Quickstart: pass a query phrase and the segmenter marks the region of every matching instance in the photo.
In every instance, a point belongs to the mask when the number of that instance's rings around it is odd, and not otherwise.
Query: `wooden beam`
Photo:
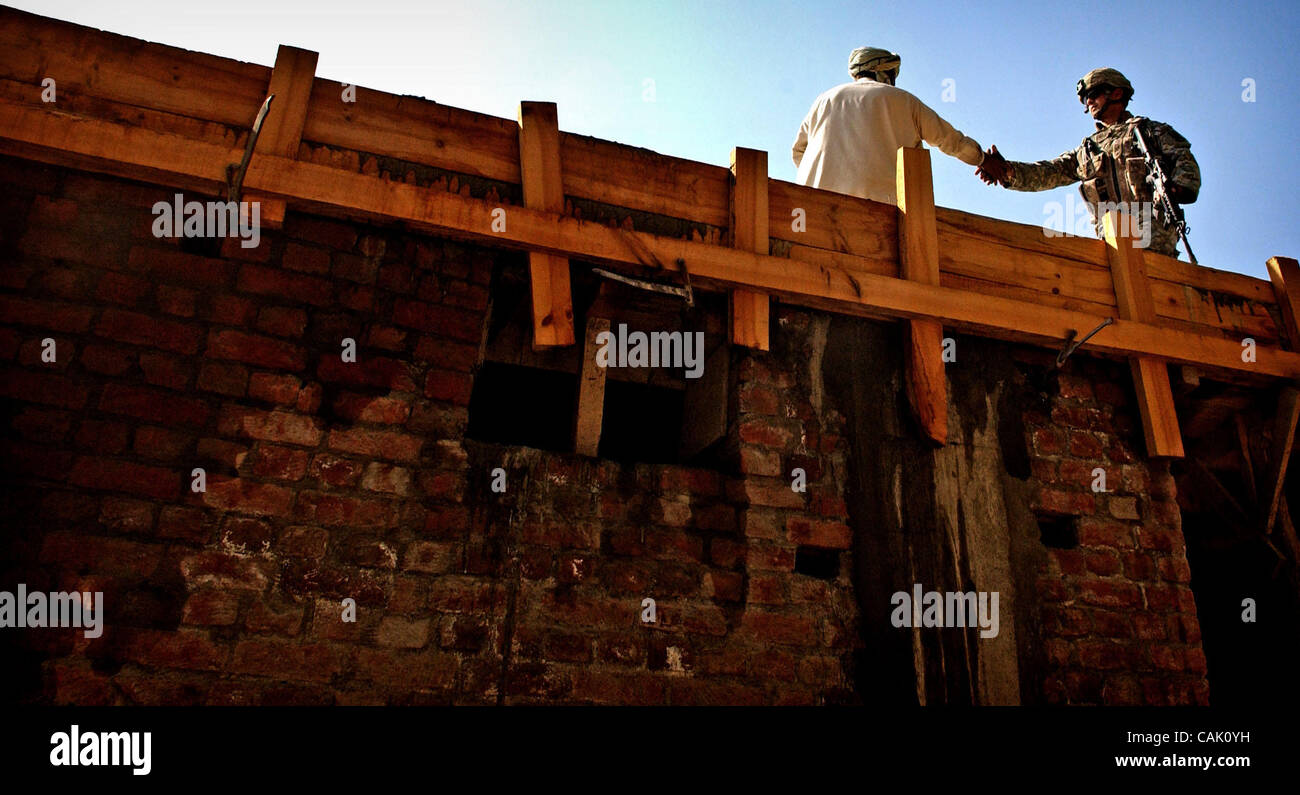
[[[1059,350],[1067,329],[1093,329],[1105,316],[965,290],[927,285],[832,264],[756,254],[718,245],[617,229],[547,211],[512,206],[505,230],[492,231],[494,204],[432,188],[386,180],[345,169],[266,155],[252,160],[245,183],[249,189],[284,198],[315,212],[373,222],[403,222],[415,229],[494,246],[559,254],[598,262],[658,268],[643,252],[648,252],[669,270],[662,277],[672,279],[678,257],[689,263],[693,283],[703,289],[752,288],[804,307],[873,318],[933,318],[958,331]],[[69,115],[0,101],[0,151],[16,156],[170,186],[217,193],[224,183],[224,163],[237,161],[243,152],[227,144],[215,144],[114,122]],[[1257,348],[1257,362],[1242,363],[1239,342],[1212,335],[1121,319],[1088,340],[1089,352],[1124,357],[1140,354],[1193,365],[1211,374],[1300,379],[1300,355],[1267,346]]]
[[[769,253],[768,167],[767,152],[737,147],[731,151],[732,186],[731,217],[732,246],[738,249],[764,255]],[[741,289],[730,292],[730,338],[732,343],[762,350],[769,350],[770,299],[765,293]]]
[[[929,152],[925,149],[902,147],[897,151],[898,240],[901,278],[934,287],[940,285],[937,228]],[[906,378],[909,401],[925,435],[937,445],[946,444],[948,421],[946,372],[942,358],[943,329],[940,321],[933,319],[911,319],[906,321]]]
[[[1297,421],[1300,416],[1300,390],[1292,386],[1283,388],[1279,397],[1268,469],[1268,475],[1265,481],[1266,499],[1263,505],[1264,534],[1271,534],[1278,510],[1279,503],[1283,498],[1284,486],[1292,450]]]
[[[281,157],[296,158],[306,120],[318,58],[317,52],[280,44],[267,92],[275,96],[260,134],[255,155],[270,153]],[[286,204],[283,200],[263,197],[254,192],[244,196],[247,200],[260,202],[260,222],[263,227],[277,229],[283,226]]]
[[[587,320],[575,428],[574,450],[578,454],[593,457],[597,456],[603,421],[603,411],[607,368],[598,365],[595,359],[600,346],[597,338],[603,333],[608,334],[611,325],[608,318],[589,316]]]
[[[1130,361],[1142,422],[1148,455],[1152,457],[1184,457],[1184,451],[1166,361],[1150,356],[1135,356]],[[1134,246],[1134,240],[1129,231],[1129,217],[1111,210],[1103,220],[1106,244],[1120,317],[1146,324],[1154,323],[1156,314],[1144,265],[1142,251]]]
[[[1288,257],[1272,257],[1267,262],[1267,266],[1282,319],[1286,338],[1289,342],[1291,351],[1300,351],[1300,280],[1300,267],[1295,259]]]
[[[521,180],[525,207],[560,214],[564,209],[557,110],[555,103],[535,102],[521,102],[518,115]],[[575,343],[572,298],[568,259],[564,256],[540,251],[530,251],[529,255],[535,348],[571,345]],[[505,211],[505,224],[509,226],[512,212]]]

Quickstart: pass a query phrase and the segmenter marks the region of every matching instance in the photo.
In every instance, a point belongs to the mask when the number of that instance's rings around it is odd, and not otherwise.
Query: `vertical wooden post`
[[[731,153],[732,186],[731,215],[732,247],[765,255],[769,253],[768,175],[767,152],[737,147]],[[770,350],[769,328],[770,300],[765,293],[736,289],[730,293],[730,335],[732,343],[763,350]]]
[[[1300,267],[1295,259],[1287,257],[1272,257],[1266,262],[1285,330],[1292,351],[1300,351],[1300,323],[1297,319],[1300,314]]]
[[[596,364],[596,356],[599,346],[597,339],[601,334],[609,332],[611,323],[608,318],[589,316],[587,320],[579,388],[574,447],[576,453],[593,457],[597,455],[603,420],[603,408],[606,378],[606,368]]]
[[[1267,501],[1262,504],[1265,535],[1271,534],[1279,509],[1280,503],[1286,499],[1283,493],[1298,419],[1300,419],[1300,392],[1293,385],[1282,388],[1275,418],[1273,438],[1267,476],[1265,481]]]
[[[926,149],[901,147],[897,154],[897,188],[899,219],[899,240],[900,276],[905,279],[931,285],[939,285],[937,227],[929,153]],[[908,319],[907,325],[906,378],[909,401],[926,436],[939,445],[946,444],[948,423],[946,375],[942,358],[942,324],[936,319]]]
[[[522,187],[525,207],[563,213],[564,206],[562,186],[557,108],[555,103],[535,102],[521,102],[518,116]],[[568,258],[530,250],[529,257],[533,314],[533,349],[574,344],[575,338]]]
[[[1148,455],[1152,457],[1180,458],[1185,455],[1165,360],[1147,356],[1137,356],[1130,359]],[[1108,260],[1110,265],[1120,318],[1154,325],[1156,314],[1141,250],[1135,247],[1129,224],[1131,218],[1113,210],[1106,213],[1103,221]]]
[[[258,151],[276,156],[296,159],[309,106],[318,58],[317,52],[280,44],[267,93],[275,96],[261,132],[257,146]],[[260,215],[262,224],[270,228],[279,228],[283,224],[285,209],[284,200],[254,197],[261,204]]]

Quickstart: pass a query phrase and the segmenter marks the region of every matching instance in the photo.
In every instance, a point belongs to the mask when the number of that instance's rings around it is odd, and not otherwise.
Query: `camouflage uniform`
[[[1092,214],[1098,237],[1102,236],[1101,220],[1096,211],[1097,202],[1152,202],[1152,187],[1145,181],[1147,170],[1133,132],[1135,126],[1141,124],[1144,137],[1155,152],[1168,179],[1172,195],[1194,201],[1201,182],[1199,168],[1190,151],[1190,143],[1169,125],[1135,116],[1125,110],[1116,123],[1109,126],[1097,122],[1097,132],[1084,139],[1081,146],[1054,159],[1033,163],[1009,162],[1006,187],[1023,191],[1041,191],[1081,181],[1080,190]],[[1178,233],[1176,228],[1153,216],[1149,250],[1177,258]]]

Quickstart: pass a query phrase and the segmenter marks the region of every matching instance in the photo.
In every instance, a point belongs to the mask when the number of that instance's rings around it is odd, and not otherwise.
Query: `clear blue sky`
[[[557,101],[561,128],[723,166],[733,145],[767,150],[773,178],[794,179],[788,146],[816,94],[847,79],[847,55],[857,45],[881,46],[902,54],[900,83],[985,147],[995,143],[1009,159],[1040,160],[1071,149],[1093,130],[1074,93],[1074,82],[1091,67],[1113,66],[1126,74],[1137,89],[1130,111],[1172,124],[1191,141],[1204,178],[1199,201],[1188,208],[1192,244],[1202,264],[1266,278],[1265,259],[1275,254],[1300,257],[1297,187],[1300,183],[1300,54],[1300,2],[944,2],[661,2],[376,0],[311,2],[147,0],[137,2],[5,0],[26,10],[153,41],[269,65],[280,42],[317,50],[320,76],[514,119],[519,100]],[[1073,186],[1042,193],[1019,193],[984,186],[966,165],[936,152],[933,156],[938,204],[1036,225],[1046,221],[1045,203],[1077,195]],[[956,102],[942,102],[945,79],[954,81]],[[1243,102],[1245,79],[1254,80],[1256,102]]]

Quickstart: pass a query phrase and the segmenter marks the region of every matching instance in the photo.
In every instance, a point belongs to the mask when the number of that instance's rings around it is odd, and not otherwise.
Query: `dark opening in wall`
[[[795,571],[801,574],[827,580],[835,579],[839,575],[840,561],[839,551],[806,546],[801,546],[796,549]]]
[[[1037,517],[1042,542],[1046,547],[1061,549],[1075,549],[1078,545],[1078,534],[1075,521],[1071,516],[1041,515]]]
[[[637,383],[611,380],[606,383],[605,403],[599,452],[600,458],[651,463],[677,463],[683,416],[684,393],[678,390]]]
[[[563,452],[572,451],[573,415],[577,385],[576,376],[557,371],[485,361],[476,374],[470,402],[467,437],[481,441],[524,446]]]

